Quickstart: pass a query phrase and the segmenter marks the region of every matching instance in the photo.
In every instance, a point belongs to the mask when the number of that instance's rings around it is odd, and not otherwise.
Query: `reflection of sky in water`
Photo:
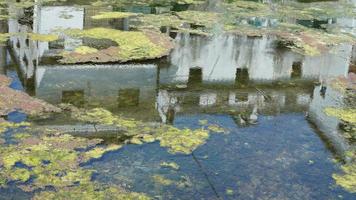
[[[175,126],[180,127],[199,128],[199,119],[208,119],[209,123],[218,124],[228,129],[230,133],[225,135],[213,134],[205,145],[197,149],[194,154],[201,166],[201,169],[191,155],[171,155],[157,143],[141,145],[142,146],[129,145],[117,152],[106,155],[101,162],[94,162],[93,167],[99,171],[95,178],[104,181],[114,182],[119,184],[123,183],[134,191],[145,192],[153,196],[163,196],[163,199],[215,199],[214,188],[222,199],[330,199],[339,198],[338,195],[342,195],[344,199],[351,199],[355,197],[335,186],[331,176],[336,170],[332,161],[332,155],[301,114],[290,114],[272,117],[260,117],[258,125],[244,128],[237,127],[232,118],[226,115],[206,115],[180,116],[175,119]],[[153,182],[151,176],[158,174],[175,181],[173,185],[163,186]],[[177,162],[182,168],[178,171],[160,167],[160,162]],[[226,193],[227,188],[234,191],[232,195]]]

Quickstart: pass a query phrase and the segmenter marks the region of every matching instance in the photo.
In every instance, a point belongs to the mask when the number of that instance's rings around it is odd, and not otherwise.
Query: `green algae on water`
[[[109,186],[101,186],[97,184],[91,183],[93,184],[88,184],[82,185],[75,187],[64,188],[56,191],[45,191],[35,195],[34,200],[41,200],[58,199],[93,200],[108,200],[106,199],[115,200],[147,200],[152,199],[147,196],[143,194],[139,193],[125,191],[125,190],[119,187]]]
[[[174,184],[174,181],[166,178],[164,176],[160,175],[153,175],[152,178],[154,182],[164,186],[168,186]]]
[[[356,193],[356,164],[354,163],[350,163],[352,164],[348,164],[341,167],[342,171],[343,171],[342,174],[333,174],[333,176],[332,176],[336,182],[337,185],[339,185],[344,188],[348,191],[354,193]]]
[[[336,108],[326,108],[325,111],[327,115],[336,117],[346,122],[348,122],[352,124],[356,124],[356,109],[351,109],[353,108],[348,109]]]
[[[116,126],[120,128],[124,131],[126,135],[133,138],[129,140],[134,144],[141,144],[146,142],[150,142],[159,141],[161,146],[168,148],[169,153],[177,153],[188,154],[192,153],[195,149],[204,144],[209,137],[209,131],[202,129],[195,130],[185,129],[179,129],[169,125],[153,125],[132,119],[128,119],[120,116],[115,116],[110,112],[104,109],[100,108],[95,108],[87,111],[83,110],[77,110],[72,113],[73,118],[81,121],[93,123],[97,124],[110,125]]]
[[[0,134],[4,132],[9,129],[12,129],[22,127],[30,126],[30,123],[26,122],[17,123],[9,122],[1,118],[0,119]]]
[[[163,162],[159,165],[162,167],[169,168],[176,170],[179,170],[180,168],[180,167],[177,163],[173,162]]]

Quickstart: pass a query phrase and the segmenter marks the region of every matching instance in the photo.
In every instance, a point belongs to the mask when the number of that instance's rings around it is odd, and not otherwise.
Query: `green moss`
[[[30,179],[31,174],[29,170],[21,168],[17,168],[13,170],[9,174],[12,180],[23,182],[25,182]]]
[[[123,146],[119,145],[110,145],[106,147],[97,147],[89,151],[84,153],[84,160],[96,159],[100,158],[104,154],[111,151],[115,151],[121,148]]]
[[[131,139],[130,142],[132,144],[140,145],[144,143],[139,139],[135,137]]]
[[[118,187],[103,187],[96,184],[88,184],[82,185],[76,187],[64,188],[57,191],[48,191],[40,192],[39,194],[35,195],[34,200],[42,200],[63,199],[87,200],[104,200],[108,199],[117,200],[149,200],[150,198],[143,194],[131,192],[128,192]]]
[[[97,49],[86,46],[79,46],[81,47],[77,47],[74,51],[75,53],[82,54],[86,54],[97,53],[98,51]]]
[[[58,35],[48,34],[40,34],[34,33],[30,33],[28,34],[31,40],[33,40],[43,42],[50,42],[55,41],[59,39]]]
[[[354,163],[346,165],[345,165],[341,167],[341,168],[343,172],[342,174],[333,174],[333,177],[337,184],[341,186],[347,190],[348,191],[354,193],[356,193],[356,164]]]
[[[134,13],[124,12],[103,12],[99,14],[91,17],[93,18],[92,19],[100,20],[101,19],[119,19],[126,18],[138,15]]]
[[[153,175],[152,178],[154,182],[164,186],[168,186],[174,184],[174,181],[171,180],[164,177],[165,176],[159,175]]]
[[[124,62],[132,60],[137,60],[158,58],[168,54],[173,47],[172,43],[168,37],[162,34],[155,32],[148,31],[144,32],[123,31],[103,28],[93,28],[95,29],[81,30],[73,30],[67,31],[67,34],[75,38],[80,38],[84,37],[96,39],[109,39],[116,43],[118,46],[113,46],[106,49],[95,51],[90,51],[83,55],[83,54],[75,52],[62,52],[63,59],[60,62],[67,63],[98,62],[116,62],[114,61]]]
[[[192,153],[195,149],[204,144],[209,137],[209,131],[202,129],[195,130],[185,129],[179,129],[169,125],[153,126],[149,124],[135,120],[113,115],[112,113],[104,109],[100,108],[96,108],[88,111],[82,110],[74,110],[72,113],[73,119],[91,123],[109,125],[117,126],[124,130],[126,135],[131,137],[130,142],[134,144],[140,144],[144,143],[149,142],[159,141],[161,146],[168,148],[169,152],[174,154],[177,153],[188,154]],[[215,126],[210,126],[211,129],[217,132],[221,132],[222,128]]]
[[[97,124],[110,125],[116,125],[116,126],[128,129],[138,127],[140,123],[136,120],[123,118],[118,116],[114,116],[111,112],[102,108],[96,108],[87,111],[85,110],[80,111],[72,112],[72,116],[73,118],[81,121],[86,122]]]
[[[14,138],[19,139],[24,139],[32,137],[31,136],[31,134],[27,133],[16,133],[14,136]]]
[[[188,154],[192,153],[195,149],[204,144],[209,137],[209,132],[205,130],[195,130],[185,129],[181,130],[173,127],[167,127],[159,131],[156,134],[156,138],[160,141],[160,145],[163,147],[167,147],[168,148],[170,153],[179,153]]]
[[[336,117],[346,122],[348,122],[352,124],[356,124],[356,109],[349,109],[331,108],[326,108],[325,111],[327,115]]]
[[[163,162],[159,165],[162,167],[169,168],[176,170],[179,170],[180,168],[180,167],[177,163],[173,162]]]
[[[27,122],[16,123],[10,122],[3,120],[0,119],[0,134],[4,132],[9,129],[12,129],[22,127],[30,126],[31,124]]]
[[[230,189],[226,189],[226,194],[230,196],[233,195],[234,195],[234,190]]]
[[[225,133],[226,131],[226,130],[218,125],[210,125],[208,126],[208,130],[209,130],[216,133]]]
[[[28,136],[17,141],[17,143],[9,146],[0,146],[0,171],[0,176],[5,182],[14,181],[19,181],[23,182],[27,181],[30,177],[34,177],[30,184],[20,186],[24,191],[31,191],[51,186],[57,189],[64,189],[72,186],[76,183],[83,184],[91,184],[91,178],[93,171],[81,168],[80,165],[90,160],[99,158],[104,154],[110,151],[115,151],[121,147],[117,145],[94,147],[102,141],[97,139],[92,140],[74,137],[70,135],[51,132],[48,135],[45,131],[44,133]],[[17,163],[21,163],[29,168],[24,169],[15,167]],[[34,130],[38,133],[40,130]]]

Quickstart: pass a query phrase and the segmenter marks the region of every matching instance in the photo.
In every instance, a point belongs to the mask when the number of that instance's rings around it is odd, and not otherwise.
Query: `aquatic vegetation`
[[[83,161],[89,161],[91,159],[97,159],[101,157],[101,156],[107,152],[114,151],[115,151],[121,148],[123,146],[119,145],[113,145],[115,144],[104,147],[96,147],[93,149],[84,153],[83,157]]]
[[[11,112],[19,110],[27,114],[32,115],[40,115],[46,113],[56,112],[60,112],[61,110],[60,109],[41,100],[33,98],[24,92],[20,91],[14,90],[4,85],[8,84],[9,79],[3,77],[5,76],[1,75],[0,76],[0,82],[2,79],[2,83],[0,85],[0,115],[6,115]]]
[[[103,200],[107,199],[118,200],[147,200],[152,199],[147,196],[143,194],[125,191],[125,190],[118,187],[108,186],[101,186],[97,184],[85,184],[87,185],[82,185],[78,187],[72,187],[66,188],[56,191],[49,191],[41,192],[35,195],[34,200],[38,200],[61,199],[68,199],[85,200],[92,199]]]
[[[86,48],[81,47],[79,51],[69,52],[66,51],[62,53],[63,58],[59,62],[66,63],[78,63],[93,62],[97,63],[112,62],[124,62],[134,60],[152,59],[161,57],[169,54],[169,53],[173,47],[171,40],[166,35],[151,31],[133,32],[135,31],[124,31],[102,28],[92,28],[94,29],[82,30],[70,30],[66,32],[69,36],[76,38],[81,38],[83,37],[97,39],[106,39],[111,40],[119,46],[112,46],[106,49],[99,50],[95,51],[91,48],[85,47]]]
[[[356,165],[355,163],[351,163],[343,166],[341,168],[343,172],[342,174],[333,174],[333,178],[335,179],[336,183],[337,184],[341,186],[350,192],[355,193],[356,193]]]
[[[168,186],[174,184],[174,181],[166,178],[164,176],[160,175],[153,175],[152,178],[154,182],[164,186]]]
[[[93,18],[91,19],[97,19],[95,20],[104,19],[119,19],[126,18],[138,15],[136,13],[122,12],[103,12],[99,14],[91,17]]]
[[[9,122],[1,118],[0,119],[0,134],[9,129],[15,129],[13,128],[23,127],[30,126],[30,123],[26,122],[17,123]]]
[[[141,123],[137,121],[132,119],[128,119],[121,117],[113,115],[111,112],[102,108],[93,108],[95,109],[87,110],[72,110],[72,116],[73,118],[81,121],[86,122],[97,124],[110,125],[114,125],[122,128],[127,130],[137,128]]]
[[[59,39],[59,36],[58,35],[50,34],[40,34],[34,33],[30,33],[28,34],[31,40],[43,42],[50,42],[55,41]]]
[[[191,154],[195,149],[204,144],[209,137],[209,132],[205,130],[195,130],[185,129],[181,130],[173,127],[168,127],[160,130],[155,134],[156,138],[160,141],[160,145],[163,147],[167,147],[169,152],[174,154],[175,153]]]
[[[224,3],[224,5],[229,12],[233,13],[235,17],[245,18],[248,17],[262,17],[274,19],[281,19],[292,18],[308,20],[308,19],[312,20],[315,19],[324,20],[330,18],[344,17],[348,16],[351,17],[355,16],[354,5],[346,1],[333,2],[309,3],[308,4],[296,2],[274,3],[267,3],[251,1],[235,0],[229,0]]]
[[[353,108],[348,109],[332,108],[326,108],[325,111],[327,115],[336,117],[346,122],[348,122],[352,124],[356,124],[356,109],[351,109]]]
[[[19,138],[17,143],[7,146],[0,146],[0,172],[1,186],[6,188],[6,183],[12,181],[16,181],[20,183],[19,187],[26,191],[33,191],[39,189],[45,189],[49,186],[53,187],[60,191],[58,195],[64,195],[67,190],[74,190],[82,189],[82,185],[90,187],[92,183],[91,178],[93,171],[81,168],[80,165],[90,160],[99,158],[106,153],[110,151],[114,151],[120,148],[120,145],[96,146],[102,141],[98,139],[89,140],[89,139],[74,137],[69,135],[52,132],[48,133],[45,131],[38,136],[31,135]],[[52,195],[52,194],[44,192],[38,196]],[[131,194],[122,191],[122,195],[127,195]],[[82,199],[85,199],[85,195],[82,194]],[[25,183],[31,179],[30,183]]]
[[[119,116],[115,116],[110,112],[104,109],[100,108],[96,108],[89,110],[72,110],[73,119],[79,120],[85,122],[107,125],[113,125],[118,127],[123,130],[125,135],[131,136],[130,142],[134,144],[140,144],[144,143],[149,142],[159,141],[161,146],[168,148],[169,152],[174,154],[177,153],[188,154],[192,153],[195,149],[204,144],[209,137],[209,130],[200,129],[196,130],[184,129],[179,129],[169,125],[154,125],[147,123],[141,122],[133,119],[129,119]],[[221,129],[218,130],[214,127],[217,131],[221,131]]]
[[[226,133],[226,130],[223,128],[217,125],[210,125],[208,126],[208,130],[209,130],[216,133]]]
[[[180,167],[177,163],[173,162],[163,162],[159,165],[162,167],[169,168],[176,170],[179,170],[180,168]]]
[[[233,195],[234,194],[234,190],[230,189],[226,189],[226,194],[229,195]]]

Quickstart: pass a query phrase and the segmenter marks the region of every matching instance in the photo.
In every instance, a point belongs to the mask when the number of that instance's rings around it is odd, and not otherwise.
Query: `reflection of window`
[[[247,102],[248,100],[248,93],[237,93],[235,99],[236,97],[236,101],[239,102]]]
[[[65,48],[64,43],[65,42],[64,39],[60,39],[58,40],[49,42],[49,49],[63,49]]]
[[[78,107],[83,107],[83,106],[85,102],[84,95],[84,90],[76,90],[72,91],[63,91],[62,94],[62,103],[67,103],[72,104]]]
[[[236,73],[236,78],[235,80],[237,84],[247,84],[249,80],[249,73],[247,68],[237,68]]]
[[[292,66],[292,69],[291,78],[301,78],[302,74],[302,63],[300,62],[294,62]]]
[[[208,93],[210,94],[203,94],[200,96],[200,100],[199,105],[202,106],[210,106],[216,104],[217,100],[217,94],[213,93]]]
[[[196,67],[194,68],[190,68],[189,74],[189,78],[188,83],[190,85],[194,84],[198,84],[202,83],[202,68]]]
[[[135,106],[139,105],[139,100],[140,90],[138,89],[120,89],[119,92],[118,103],[119,107],[131,106]]]

